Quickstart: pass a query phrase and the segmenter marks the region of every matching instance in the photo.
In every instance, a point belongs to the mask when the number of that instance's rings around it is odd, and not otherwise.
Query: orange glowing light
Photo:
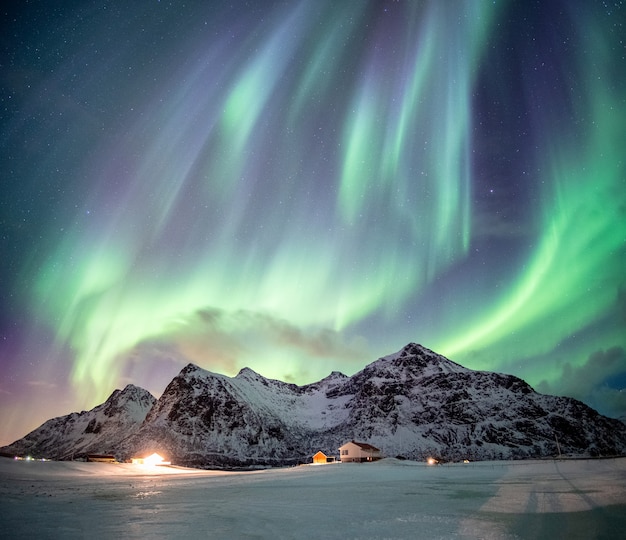
[[[164,458],[157,453],[153,453],[153,454],[145,458],[144,459],[144,464],[149,465],[156,465],[163,464],[164,460]]]
[[[133,464],[142,465],[156,466],[163,465],[169,465],[172,463],[164,460],[164,458],[157,453],[153,453],[153,454],[147,457],[143,458],[132,458],[131,460]]]

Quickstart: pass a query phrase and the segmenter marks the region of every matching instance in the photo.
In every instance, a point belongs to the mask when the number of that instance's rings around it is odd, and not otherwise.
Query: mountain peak
[[[102,406],[105,417],[112,417],[122,413],[136,420],[142,421],[145,417],[148,411],[154,404],[157,400],[147,390],[129,383],[123,390],[116,389]]]
[[[192,363],[188,363],[180,372],[179,375],[184,375],[197,372],[202,370],[203,372],[203,369],[198,366],[197,365]]]
[[[420,354],[418,353],[423,352],[434,353],[430,350],[420,344],[414,342],[410,342],[402,348],[399,352],[406,354]]]
[[[450,362],[450,360],[443,356],[420,344],[411,342],[403,347],[402,349],[393,355],[389,355],[387,358],[395,356],[403,357],[416,356],[426,359],[428,359],[432,362]]]
[[[371,364],[366,368],[380,370],[386,372],[390,370],[400,370],[403,372],[422,377],[438,374],[459,373],[471,371],[441,355],[419,344],[413,343],[409,343],[399,351],[390,355],[381,358]]]
[[[338,371],[332,371],[328,376],[322,379],[322,381],[330,381],[337,380],[346,379],[349,377],[348,376]]]
[[[148,400],[156,400],[147,390],[132,384],[127,384],[122,390],[117,389],[112,392],[103,405],[106,405],[119,407],[129,402],[136,402]]]
[[[114,392],[107,402],[89,411],[53,419],[2,451],[66,459],[91,453],[117,452],[125,459],[139,452],[163,449],[174,462],[197,466],[286,465],[308,460],[318,449],[332,456],[343,442],[353,439],[385,448],[387,455],[418,459],[431,456],[447,459],[497,459],[554,456],[556,435],[562,452],[573,455],[617,455],[626,453],[626,430],[621,422],[606,418],[576,400],[538,394],[525,382],[514,376],[467,369],[417,343],[409,343],[396,353],[380,358],[350,377],[335,371],[320,381],[304,386],[268,379],[249,368],[243,368],[235,378],[213,373],[190,363],[183,368],[152,407],[152,395],[132,385]]]
[[[124,439],[136,432],[157,400],[146,390],[129,383],[123,390],[116,389],[105,402],[88,411],[76,412],[49,420],[19,440],[6,447],[3,451],[19,455],[28,455],[58,459],[80,459],[91,453],[114,453],[119,447]]]
[[[245,379],[254,380],[266,379],[263,376],[248,367],[244,367],[238,373],[235,378],[241,379],[241,378]]]
[[[119,392],[119,396],[122,396],[131,398],[142,397],[146,395],[146,394],[151,395],[148,391],[140,387],[133,384],[128,384]]]

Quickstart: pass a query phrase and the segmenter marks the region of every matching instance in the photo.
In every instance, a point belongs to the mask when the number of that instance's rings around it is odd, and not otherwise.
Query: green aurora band
[[[599,28],[591,25],[589,20],[580,20],[591,40],[580,48],[590,50],[593,65],[580,61],[580,76],[587,94],[570,96],[576,117],[587,121],[579,139],[573,141],[565,134],[551,131],[550,127],[556,119],[547,112],[541,127],[543,137],[539,146],[544,150],[541,165],[542,204],[541,233],[524,269],[502,297],[490,304],[481,318],[462,328],[438,346],[449,355],[462,359],[465,353],[476,349],[490,351],[483,367],[488,366],[489,356],[505,362],[521,357],[514,344],[522,341],[527,357],[553,352],[560,342],[574,336],[592,322],[600,320],[604,327],[573,354],[570,350],[557,362],[543,366],[540,374],[528,373],[527,378],[536,384],[543,379],[558,380],[566,362],[575,367],[584,363],[593,352],[609,343],[623,348],[626,344],[623,321],[616,325],[602,318],[608,313],[619,320],[617,301],[624,286],[626,227],[626,167],[623,144],[626,139],[626,105],[622,93],[612,88],[608,77],[612,72],[610,51],[606,50]]]
[[[243,17],[236,46],[218,23],[212,36],[190,30],[171,53],[162,53],[160,80],[139,90],[121,84],[120,93],[131,103],[121,129],[109,136],[98,138],[96,125],[84,136],[86,151],[75,172],[89,186],[69,219],[67,206],[53,209],[64,231],[52,235],[44,257],[32,256],[23,271],[36,279],[28,301],[43,327],[54,329],[54,355],[73,358],[72,384],[85,402],[100,402],[111,390],[147,343],[171,351],[175,358],[232,373],[247,364],[267,376],[303,383],[346,365],[350,371],[411,341],[419,341],[469,368],[511,371],[532,383],[556,384],[566,365],[582,367],[592,353],[607,347],[626,347],[626,339],[617,301],[624,286],[626,227],[625,106],[623,87],[608,80],[615,67],[598,18],[590,15],[573,20],[585,55],[576,61],[577,86],[568,97],[573,115],[585,122],[576,134],[563,133],[548,107],[533,120],[535,143],[528,168],[534,170],[533,225],[520,224],[528,241],[523,264],[509,269],[500,287],[483,296],[471,286],[450,290],[457,302],[439,307],[437,321],[426,318],[425,298],[432,298],[440,280],[463,269],[480,237],[475,152],[475,95],[499,23],[506,18],[509,2],[411,2],[393,19],[371,21],[376,2],[302,2],[268,12],[262,25]],[[80,91],[85,97],[105,83],[111,63],[122,66],[143,43],[137,34],[84,81]],[[77,126],[56,142],[55,153],[81,139]],[[596,329],[581,347],[567,344],[592,327]],[[148,82],[156,72],[147,66],[137,80]],[[410,312],[410,327],[395,322]]]

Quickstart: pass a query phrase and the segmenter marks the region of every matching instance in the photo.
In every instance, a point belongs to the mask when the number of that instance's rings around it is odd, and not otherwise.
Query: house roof
[[[324,452],[320,451],[319,451],[314,454],[314,457],[320,455],[325,456],[326,458],[326,454]]]
[[[367,443],[359,442],[352,440],[354,441],[350,441],[351,443],[356,445],[360,447],[361,449],[365,450],[376,451],[380,451],[380,449],[379,449],[374,446]]]

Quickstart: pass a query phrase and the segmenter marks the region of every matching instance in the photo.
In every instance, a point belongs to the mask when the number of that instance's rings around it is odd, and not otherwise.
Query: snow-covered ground
[[[553,461],[489,462],[433,466],[408,461],[386,460],[370,464],[335,464],[246,472],[221,472],[121,464],[62,462],[27,462],[0,458],[0,538],[225,538],[381,539],[386,538],[487,538],[502,539],[525,538],[622,538],[626,529],[626,459]]]

